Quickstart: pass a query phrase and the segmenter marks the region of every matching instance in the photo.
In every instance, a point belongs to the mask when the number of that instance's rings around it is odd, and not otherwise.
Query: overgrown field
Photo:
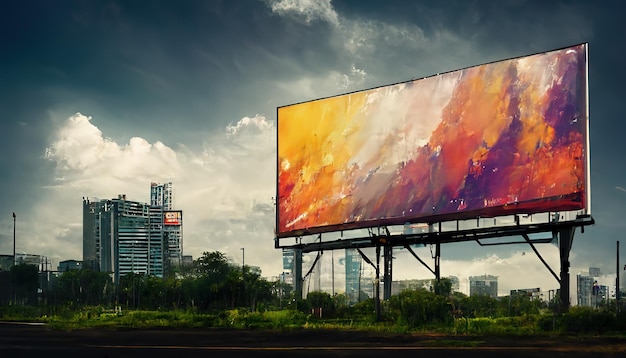
[[[387,315],[380,321],[376,321],[374,314],[352,318],[325,318],[295,310],[274,310],[262,312],[252,312],[244,308],[228,310],[213,314],[188,311],[151,311],[133,310],[117,311],[100,307],[84,307],[77,311],[70,309],[57,309],[55,313],[44,314],[41,307],[11,306],[0,308],[0,321],[25,321],[45,323],[54,329],[69,330],[88,328],[135,328],[139,329],[152,328],[214,328],[279,330],[312,329],[358,330],[395,333],[416,333],[423,332],[457,335],[501,335],[514,336],[586,334],[622,335],[626,334],[626,314],[600,311],[584,307],[573,307],[568,313],[554,314],[550,312],[512,317],[502,317],[454,318],[449,322],[410,324],[404,319],[398,319]]]

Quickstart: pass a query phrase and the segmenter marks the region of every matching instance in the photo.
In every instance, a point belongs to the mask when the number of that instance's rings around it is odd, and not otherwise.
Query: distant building
[[[173,199],[173,187],[171,182],[160,184],[152,182],[151,184],[150,197],[150,205],[162,207],[165,210],[173,210],[174,206]]]
[[[345,293],[347,298],[348,304],[353,304],[359,302],[361,291],[365,291],[361,284],[362,284],[362,258],[356,249],[345,249]]]
[[[470,290],[470,296],[481,295],[487,295],[496,299],[498,295],[498,276],[488,275],[484,275],[476,276],[469,276]]]
[[[591,276],[580,274],[576,274],[577,282],[577,306],[583,306],[592,307],[592,293],[595,279]]]
[[[576,274],[577,284],[577,305],[591,307],[596,307],[608,303],[610,299],[614,299],[615,283],[615,275],[602,275],[599,268],[589,267],[589,274],[583,273]]]
[[[451,284],[451,288],[452,292],[458,292],[460,289],[460,281],[458,277],[456,276],[448,276],[445,278],[448,278],[450,280]]]
[[[57,270],[60,272],[64,272],[72,270],[78,270],[82,269],[83,265],[82,261],[74,260],[64,260],[66,261],[61,261],[59,262]]]
[[[119,195],[116,199],[92,200],[83,197],[83,267],[111,273],[115,283],[125,275],[132,272],[162,277],[171,271],[172,266],[182,265],[182,236],[183,218],[182,211],[173,209],[171,183],[161,185],[151,183],[151,200],[155,205],[135,201],[127,200],[126,195]]]
[[[594,267],[590,267],[589,270],[589,276],[593,277],[597,277],[601,276],[601,272],[600,268]]]
[[[510,295],[511,297],[518,296],[524,296],[528,297],[532,299],[541,299],[541,292],[540,288],[528,288],[524,289],[518,289],[510,290]]]
[[[434,287],[432,287],[434,278],[430,279],[422,279],[400,280],[392,282],[392,295],[398,294],[405,290],[415,290],[421,288],[423,288],[430,291],[434,291]],[[447,276],[446,279],[450,280],[451,286],[451,291],[455,292],[459,290],[459,281],[458,277],[454,276]]]
[[[374,298],[375,296],[375,291],[376,283],[375,278],[373,274],[369,274],[371,275],[363,275],[362,274],[360,282],[361,290],[360,290],[363,294],[369,298]],[[359,300],[360,300],[364,297],[360,297]],[[381,291],[382,293],[382,289],[381,287]],[[364,272],[365,274],[365,269]]]
[[[16,253],[15,263],[18,265],[21,264],[27,264],[34,265],[38,267],[42,262],[42,256],[40,255],[21,253]]]
[[[182,258],[182,265],[188,267],[193,265],[193,259],[192,255],[183,255]]]
[[[422,288],[429,290],[431,289],[433,279],[412,279],[408,280],[400,280],[392,282],[392,287],[391,294],[396,295],[406,290],[416,290]]]
[[[18,265],[23,264],[28,264],[37,266],[39,268],[42,263],[42,256],[40,255],[21,253],[16,253],[15,260],[13,255],[0,255],[0,271],[8,271],[14,264]]]
[[[12,255],[0,255],[0,271],[8,271],[14,264],[14,256]]]
[[[167,256],[165,259],[169,261],[169,265],[174,266],[178,266],[182,265],[183,251],[183,236],[182,211],[174,209],[174,198],[172,181],[165,184],[151,183],[150,196],[150,200],[151,210],[154,211],[152,217],[154,222],[150,224],[157,231],[161,230],[167,245]],[[157,223],[154,219],[159,219],[163,219]],[[157,212],[160,207],[162,212]]]

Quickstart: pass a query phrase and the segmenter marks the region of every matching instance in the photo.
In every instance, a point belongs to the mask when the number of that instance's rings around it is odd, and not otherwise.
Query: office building
[[[498,294],[498,276],[488,275],[484,275],[476,276],[469,276],[470,288],[470,296],[481,295],[486,295],[490,297],[497,298]]]
[[[62,272],[66,272],[72,270],[78,270],[82,269],[82,261],[74,260],[63,260],[65,261],[60,261],[57,268],[57,271]]]
[[[362,258],[356,249],[345,249],[345,293],[347,298],[348,304],[353,304],[359,302],[360,298],[360,292],[365,290],[361,285],[362,269]]]
[[[20,253],[16,253],[15,260],[16,265],[25,264],[34,265],[38,267],[42,262],[42,256],[40,255],[32,254]]]
[[[523,297],[521,296],[528,297],[534,300],[538,300],[542,299],[542,294],[540,288],[526,288],[522,289],[516,289],[510,290],[510,297]]]
[[[598,307],[604,304],[609,304],[610,299],[615,299],[615,275],[603,275],[599,268],[590,267],[588,273],[583,272],[576,275],[577,285],[577,306]]]
[[[110,272],[115,283],[125,275],[129,273],[152,275],[162,277],[171,271],[172,267],[182,264],[182,210],[173,210],[171,184],[162,185],[151,183],[151,199],[156,205],[128,200],[124,194],[115,199],[93,200],[83,197],[83,267],[103,272]]]
[[[154,231],[162,231],[167,247],[164,252],[166,256],[164,261],[171,267],[177,267],[183,265],[183,254],[182,249],[183,245],[182,216],[182,211],[178,210],[174,210],[174,201],[173,186],[171,182],[161,184],[151,182],[150,197],[151,210],[153,211],[151,225]],[[159,240],[160,236],[154,239]]]
[[[161,184],[153,182],[151,183],[150,198],[150,205],[154,206],[158,206],[166,210],[173,210],[173,187],[172,182]]]

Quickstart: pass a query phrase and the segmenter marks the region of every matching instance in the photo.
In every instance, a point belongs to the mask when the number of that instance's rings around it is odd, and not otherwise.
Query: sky
[[[184,211],[184,253],[196,258],[206,251],[222,251],[235,263],[258,266],[266,278],[282,273],[281,251],[274,248],[274,199],[276,187],[276,107],[396,83],[486,63],[589,42],[589,88],[592,215],[596,224],[576,233],[570,258],[572,277],[593,267],[614,275],[616,268],[616,244],[626,229],[626,170],[624,166],[626,122],[620,111],[626,74],[622,60],[626,54],[621,37],[626,30],[621,17],[625,6],[619,1],[404,1],[330,0],[118,1],[117,0],[4,1],[0,15],[0,143],[2,150],[0,184],[0,253],[13,254],[13,211],[16,215],[16,251],[47,256],[53,266],[66,259],[82,259],[82,197],[113,198],[125,193],[130,200],[148,202],[150,182],[174,182],[174,206]],[[499,276],[499,292],[528,287],[557,288],[557,282],[527,245],[480,246],[473,242],[442,245],[441,275],[458,275],[462,282],[469,276],[488,274]],[[407,253],[399,250],[393,265],[395,279],[431,278],[431,274]],[[557,245],[543,244],[538,250],[557,273],[560,267]],[[339,252],[324,256],[322,272],[342,270]],[[419,248],[418,253],[429,260],[429,248]],[[313,258],[306,256],[304,271]],[[620,254],[620,263],[626,263],[626,254]]]

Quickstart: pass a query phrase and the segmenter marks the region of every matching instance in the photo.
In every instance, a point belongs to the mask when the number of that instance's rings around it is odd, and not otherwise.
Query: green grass
[[[54,329],[65,330],[72,330],[88,328],[134,328],[138,329],[155,328],[220,328],[274,330],[308,329],[315,330],[356,330],[388,334],[424,334],[435,333],[452,336],[504,336],[569,335],[601,334],[605,336],[625,337],[626,331],[623,327],[622,316],[573,308],[571,313],[556,316],[551,313],[513,317],[487,318],[456,318],[453,323],[443,324],[425,324],[417,327],[408,325],[400,320],[388,320],[381,322],[375,322],[372,317],[364,316],[349,318],[319,318],[294,310],[282,310],[259,312],[251,312],[246,309],[236,309],[223,311],[213,314],[182,310],[160,311],[127,310],[120,313],[103,307],[84,307],[79,310],[73,307],[58,307],[46,310],[39,307],[0,307],[0,320],[17,321],[44,322]],[[472,344],[463,339],[464,344]]]

